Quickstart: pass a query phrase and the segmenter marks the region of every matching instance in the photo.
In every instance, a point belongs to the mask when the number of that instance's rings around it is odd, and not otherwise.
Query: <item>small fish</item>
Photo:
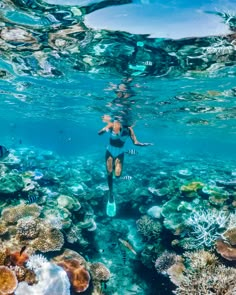
[[[117,240],[119,240],[122,245],[123,245],[128,249],[135,255],[137,255],[137,253],[129,242],[127,242],[127,241],[120,238]]]
[[[130,180],[134,177],[128,175],[126,176],[121,177],[121,179],[126,180]]]
[[[126,260],[127,256],[126,258],[126,252],[124,248],[120,248],[121,253],[124,266],[126,264]]]
[[[128,150],[124,153],[131,155],[137,155],[138,153],[138,151],[134,149],[129,149],[131,150]]]
[[[0,146],[0,159],[3,159],[9,155],[9,151],[6,149],[7,148],[1,145]]]
[[[20,257],[26,249],[27,246],[23,246],[20,251]]]
[[[38,195],[29,195],[27,200],[27,204],[29,204],[36,203],[38,199]]]

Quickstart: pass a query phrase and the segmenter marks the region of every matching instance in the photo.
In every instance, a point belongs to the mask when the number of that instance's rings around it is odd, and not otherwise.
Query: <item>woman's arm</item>
[[[128,128],[130,132],[130,136],[132,140],[134,145],[141,146],[145,146],[154,145],[151,143],[142,143],[138,141],[134,132],[132,128],[133,127],[128,127]]]
[[[113,126],[113,123],[109,122],[105,127],[98,131],[98,135],[100,135],[104,134],[104,133],[109,131]]]

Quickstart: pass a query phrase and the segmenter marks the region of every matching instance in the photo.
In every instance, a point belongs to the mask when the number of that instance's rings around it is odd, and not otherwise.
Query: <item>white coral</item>
[[[36,274],[38,283],[33,285],[29,285],[25,282],[20,282],[14,294],[17,295],[70,295],[70,283],[67,274],[64,269],[60,267],[55,264],[48,262],[43,262],[41,268],[39,268]]]
[[[46,258],[43,255],[39,254],[35,254],[31,256],[30,257],[26,264],[26,267],[32,270],[36,271],[44,266],[44,264],[48,262]]]
[[[186,221],[186,223],[191,229],[190,235],[193,237],[194,248],[200,248],[204,246],[211,247],[220,235],[222,230],[226,228],[229,222],[229,215],[225,211],[209,210],[205,210],[201,209],[201,210],[193,212],[190,217]]]

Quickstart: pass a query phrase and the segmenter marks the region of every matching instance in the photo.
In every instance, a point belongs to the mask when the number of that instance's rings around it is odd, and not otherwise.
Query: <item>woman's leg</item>
[[[110,151],[106,151],[105,160],[106,158],[106,165],[107,175],[107,179],[109,191],[109,196],[108,200],[109,202],[113,202],[114,198],[113,200],[113,158],[109,152]]]
[[[115,175],[116,177],[120,177],[122,173],[123,168],[124,154],[123,152],[122,154],[121,154],[116,158],[115,163]]]

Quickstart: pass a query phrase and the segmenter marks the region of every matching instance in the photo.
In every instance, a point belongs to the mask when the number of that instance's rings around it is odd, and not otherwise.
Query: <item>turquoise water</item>
[[[129,13],[133,9],[139,11],[141,5],[157,5],[156,1],[135,1],[129,0],[97,1],[67,2],[63,5],[58,1],[24,0],[3,0],[0,5],[0,106],[1,124],[0,143],[8,149],[10,154],[0,158],[0,242],[0,282],[4,279],[4,270],[10,276],[4,286],[0,283],[0,293],[20,295],[75,294],[111,295],[218,294],[236,294],[235,246],[236,166],[236,117],[235,46],[236,16],[232,11],[214,10],[206,12],[209,18],[213,16],[228,28],[225,34],[194,35],[181,38],[154,37],[135,32],[133,27],[126,30],[97,29],[91,25],[95,13],[106,14],[108,10]],[[113,178],[113,190],[117,211],[113,218],[106,215],[106,206],[109,193],[106,174],[105,153],[109,138],[108,134],[98,136],[98,131],[106,125],[101,119],[105,115],[115,117],[133,127],[139,141],[153,144],[147,147],[135,146],[129,138],[125,146],[125,158],[121,178]],[[187,8],[187,3],[179,1],[180,9]],[[119,91],[125,79],[130,79],[123,90]],[[148,10],[148,16],[143,13],[142,18],[152,17],[154,13]],[[211,1],[205,6],[209,10],[213,5]],[[198,9],[195,1],[191,9]],[[162,5],[160,11],[169,8]],[[201,9],[205,3],[198,3]]]

